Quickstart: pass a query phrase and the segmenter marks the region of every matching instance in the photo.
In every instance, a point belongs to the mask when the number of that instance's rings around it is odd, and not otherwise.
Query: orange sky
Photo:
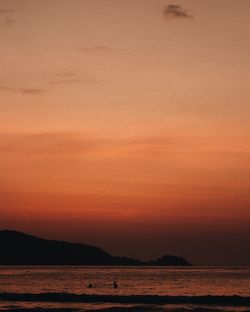
[[[155,257],[167,252],[185,256],[192,262],[204,264],[250,264],[250,232],[248,228],[250,220],[250,87],[250,39],[250,0],[185,0],[181,1],[145,0],[0,0],[0,227],[22,230],[41,236],[97,244],[115,254],[148,258]]]

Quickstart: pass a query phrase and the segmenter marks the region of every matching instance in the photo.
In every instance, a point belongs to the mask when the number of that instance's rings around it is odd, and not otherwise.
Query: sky
[[[201,265],[250,265],[250,100],[250,35],[250,0],[52,0],[0,0],[0,229],[14,229],[44,237],[98,245],[113,254],[148,259],[167,254],[183,256],[193,263]]]

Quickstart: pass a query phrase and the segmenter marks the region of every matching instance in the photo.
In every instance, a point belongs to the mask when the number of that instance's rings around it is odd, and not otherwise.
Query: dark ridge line
[[[210,295],[202,296],[169,296],[147,295],[133,295],[129,296],[109,295],[91,295],[83,294],[61,293],[10,293],[2,292],[0,295],[0,301],[35,302],[74,302],[97,303],[125,303],[148,304],[203,304],[210,305],[233,306],[250,306],[250,297],[236,296],[238,295],[230,296],[214,296]]]
[[[112,265],[121,266],[182,266],[186,267],[191,265],[185,258],[178,256],[170,255],[166,254],[154,260],[148,261],[143,261],[136,259],[125,257],[113,256],[104,250],[96,246],[79,243],[74,243],[63,241],[44,239],[21,232],[10,230],[0,230],[0,248],[1,252],[0,261],[0,265],[81,265],[103,265],[108,266]]]

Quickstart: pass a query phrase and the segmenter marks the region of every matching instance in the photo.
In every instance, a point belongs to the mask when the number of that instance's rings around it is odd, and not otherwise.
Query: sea
[[[0,266],[0,310],[30,309],[37,310],[46,309],[71,309],[81,311],[97,310],[118,311],[196,311],[250,311],[250,267],[140,267],[62,266]],[[113,286],[115,280],[118,286],[115,290]],[[89,284],[92,284],[92,288],[88,288]]]

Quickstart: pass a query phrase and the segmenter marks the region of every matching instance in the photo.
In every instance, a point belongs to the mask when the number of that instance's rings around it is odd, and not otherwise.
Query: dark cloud
[[[164,17],[167,19],[181,19],[179,18],[186,19],[192,19],[193,17],[193,15],[189,14],[187,10],[183,9],[180,5],[170,4],[166,6],[164,10]]]
[[[88,47],[80,48],[81,51],[90,52],[104,52],[109,50],[111,49],[107,46],[91,46],[93,47]]]

